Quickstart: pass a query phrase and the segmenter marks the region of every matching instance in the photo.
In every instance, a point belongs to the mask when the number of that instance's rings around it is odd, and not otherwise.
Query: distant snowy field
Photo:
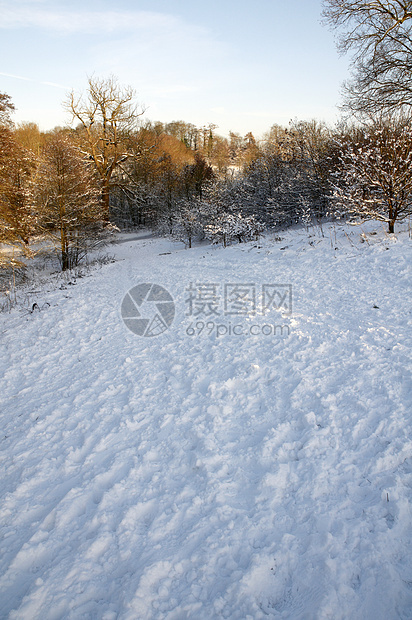
[[[15,620],[101,619],[144,620],[284,619],[385,620],[412,618],[412,520],[411,241],[406,230],[389,237],[377,223],[361,227],[325,225],[323,237],[319,229],[296,229],[225,249],[203,245],[186,251],[181,244],[140,235],[124,235],[108,250],[117,260],[76,279],[61,278],[62,287],[43,284],[27,295],[26,305],[0,316],[1,480],[0,617]],[[136,336],[121,320],[121,303],[128,290],[143,282],[165,287],[175,302],[174,322],[161,336]],[[262,290],[278,305],[262,305]],[[274,292],[287,292],[292,285],[292,313],[288,298]],[[203,284],[203,298],[189,291]],[[244,305],[235,293],[245,289]]]

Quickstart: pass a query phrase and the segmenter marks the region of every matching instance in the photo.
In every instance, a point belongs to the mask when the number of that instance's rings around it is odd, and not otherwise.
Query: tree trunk
[[[62,253],[61,262],[62,260],[62,271],[65,271],[69,269],[69,261],[68,252],[65,250],[63,250]]]
[[[109,183],[107,180],[103,180],[102,195],[103,218],[104,221],[108,223],[110,220],[110,190]]]
[[[60,227],[60,237],[61,259],[62,271],[65,271],[69,269],[69,261],[68,244],[68,240],[66,231],[63,223]],[[64,212],[60,208],[60,214],[62,218]]]
[[[394,224],[395,224],[394,220],[389,220],[388,225],[388,232],[390,233],[394,233]]]

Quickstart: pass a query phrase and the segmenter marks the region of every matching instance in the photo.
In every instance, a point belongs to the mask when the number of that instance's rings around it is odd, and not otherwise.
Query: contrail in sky
[[[25,81],[34,82],[40,84],[57,88],[65,90],[69,90],[69,88],[60,84],[57,84],[53,82],[45,81],[40,81],[25,77],[7,73],[3,72],[0,72],[0,76],[3,76],[12,78]]]

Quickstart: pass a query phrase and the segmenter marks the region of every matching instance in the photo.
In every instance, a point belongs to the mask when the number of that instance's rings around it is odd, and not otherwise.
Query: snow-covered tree
[[[202,211],[202,201],[182,199],[177,202],[176,211],[175,211],[172,218],[172,223],[170,236],[175,239],[184,243],[188,248],[192,247],[193,240],[204,235],[203,224],[203,219],[204,215]]]
[[[117,171],[120,165],[133,155],[128,151],[127,140],[129,133],[136,128],[136,121],[145,111],[138,111],[135,101],[135,91],[130,87],[122,87],[114,76],[105,79],[101,79],[93,77],[88,79],[88,87],[85,95],[76,95],[73,91],[69,96],[65,106],[72,116],[72,120],[80,123],[75,133],[94,166],[100,182],[102,207],[105,219],[109,220],[110,191]]]
[[[237,209],[241,209],[242,215],[254,215],[268,226],[281,226],[290,225],[309,218],[318,220],[328,212],[331,190],[329,179],[329,166],[331,142],[330,131],[324,124],[316,121],[304,122],[294,121],[289,129],[274,124],[245,163],[242,172],[229,182],[224,191],[226,200],[230,197],[238,201]]]
[[[33,156],[15,140],[10,114],[15,109],[8,95],[0,93],[0,243],[17,247],[20,252],[30,255],[29,245],[29,238],[35,229],[35,220],[29,204],[29,181],[33,166]]]
[[[88,252],[92,239],[95,243],[102,235],[102,217],[97,179],[90,165],[65,134],[59,133],[51,138],[46,148],[36,176],[34,188],[34,198],[37,209],[38,223],[43,233],[52,240],[63,270],[74,268]]]
[[[0,92],[0,125],[9,127],[13,125],[11,118],[11,113],[15,112],[15,107],[10,96],[6,93]]]
[[[392,118],[375,122],[362,128],[354,129],[351,136],[346,135],[340,136],[339,145],[341,150],[340,169],[335,175],[335,187],[334,200],[338,210],[366,219],[377,219],[387,223],[389,233],[393,233],[396,221],[412,213],[412,122],[411,118],[393,117]]]
[[[330,128],[324,123],[313,119],[309,121],[295,121],[291,123],[291,133],[298,148],[298,159],[302,176],[304,180],[304,190],[299,200],[305,204],[305,212],[309,208],[311,218],[319,219],[325,216],[328,211],[332,190],[330,181],[331,165],[331,156],[333,151],[332,134]]]

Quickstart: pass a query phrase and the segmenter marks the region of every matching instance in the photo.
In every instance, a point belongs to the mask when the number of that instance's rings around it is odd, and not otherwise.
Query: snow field
[[[110,250],[118,259],[63,290],[44,290],[35,300],[44,311],[30,313],[19,310],[0,316],[1,358],[1,502],[0,617],[22,620],[71,618],[147,620],[291,618],[295,619],[380,619],[412,617],[411,500],[412,484],[410,278],[410,242],[405,231],[392,240],[379,229],[360,244],[359,228],[328,226],[325,231],[296,229],[258,242],[222,248],[203,246],[188,250],[166,240],[126,237]],[[269,336],[187,335],[186,287],[192,282],[292,283],[293,315],[273,310],[270,316],[241,320],[287,325],[291,331]],[[176,318],[168,332],[153,338],[140,338],[125,328],[119,310],[126,291],[143,281],[161,284],[172,294],[176,305]]]

